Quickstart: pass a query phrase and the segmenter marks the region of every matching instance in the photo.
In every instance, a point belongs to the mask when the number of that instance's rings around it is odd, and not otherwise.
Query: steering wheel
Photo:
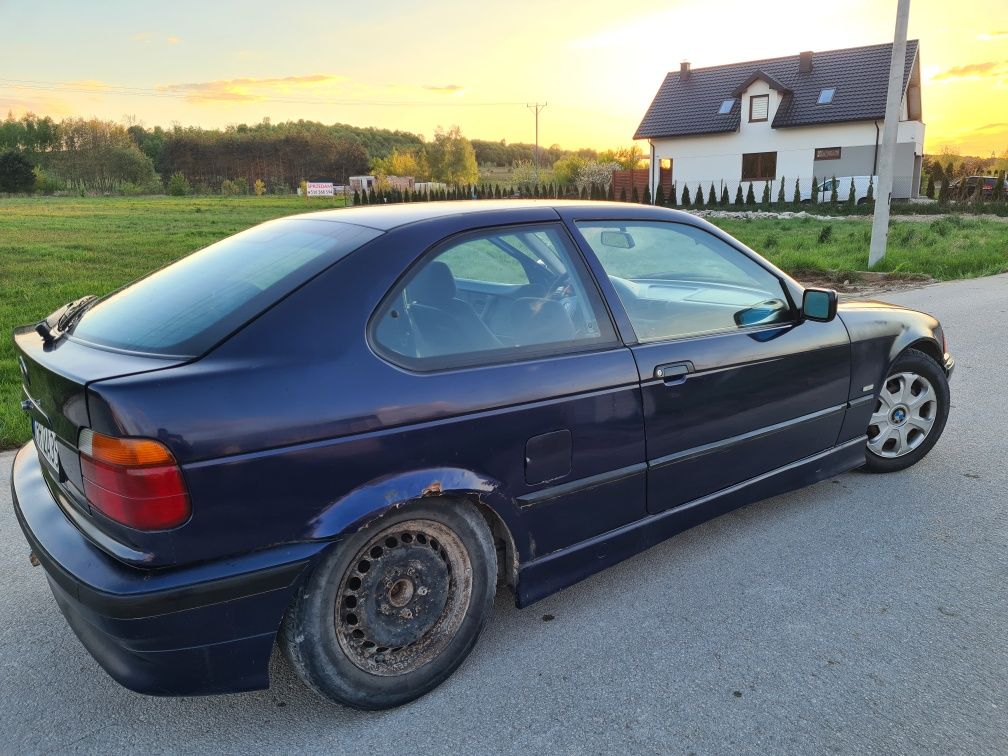
[[[570,271],[565,271],[560,273],[552,280],[547,289],[545,298],[554,301],[559,301],[566,298],[565,291],[570,288],[571,276]]]

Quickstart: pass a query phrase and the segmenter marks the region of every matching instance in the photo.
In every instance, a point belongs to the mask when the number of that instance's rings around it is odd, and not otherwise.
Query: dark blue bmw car
[[[270,652],[278,642],[305,683],[330,699],[359,708],[393,707],[426,693],[448,677],[472,649],[502,585],[523,607],[681,531],[739,506],[856,468],[886,473],[913,465],[935,445],[947,421],[952,364],[939,323],[929,315],[875,302],[838,303],[835,291],[804,288],[758,255],[704,220],[680,212],[629,204],[513,202],[415,204],[325,212],[273,221],[221,241],[100,300],[87,296],[14,334],[34,440],[18,452],[12,474],[17,519],[65,617],[86,647],[115,680],[138,692],[174,695],[221,693],[267,687]]]

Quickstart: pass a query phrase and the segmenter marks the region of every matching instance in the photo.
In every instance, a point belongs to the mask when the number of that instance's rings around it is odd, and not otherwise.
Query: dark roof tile
[[[737,131],[740,121],[740,104],[737,100],[731,111],[723,116],[718,113],[720,105],[748,81],[764,77],[774,88],[786,90],[771,125],[778,128],[884,118],[885,103],[892,43],[814,53],[810,73],[798,73],[799,55],[694,69],[690,73],[686,81],[680,81],[679,71],[669,73],[660,87],[635,134],[635,139],[697,135]],[[918,51],[918,40],[909,40],[907,44],[903,84],[905,91]],[[817,105],[820,90],[834,87],[837,91],[831,104]]]

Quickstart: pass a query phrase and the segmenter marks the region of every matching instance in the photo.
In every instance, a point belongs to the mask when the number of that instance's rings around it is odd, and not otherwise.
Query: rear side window
[[[198,356],[266,308],[350,252],[379,235],[380,231],[345,223],[319,220],[292,219],[269,222],[225,239],[187,257],[103,299],[83,315],[72,332],[73,338],[100,345],[129,351],[178,356]]]
[[[422,371],[505,362],[606,347],[615,342],[615,334],[599,294],[563,229],[550,225],[481,230],[449,241],[425,256],[387,296],[372,320],[371,337],[375,350],[394,363]]]

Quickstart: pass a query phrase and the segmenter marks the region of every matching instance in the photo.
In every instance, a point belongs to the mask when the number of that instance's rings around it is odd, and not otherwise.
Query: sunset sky
[[[624,3],[611,0],[477,2],[449,0],[288,3],[266,2],[72,2],[0,0],[0,113],[32,111],[53,117],[94,116],[118,120],[130,115],[143,124],[221,126],[234,123],[302,119],[404,129],[431,137],[435,127],[459,124],[467,137],[532,142],[534,118],[526,103],[549,102],[540,119],[540,144],[603,148],[627,145],[665,73],[687,58],[693,67],[888,41],[893,34],[896,0],[848,0],[844,2],[698,0]],[[912,0],[909,36],[920,39],[927,152],[950,146],[965,154],[988,155],[1008,151],[1008,0]]]

